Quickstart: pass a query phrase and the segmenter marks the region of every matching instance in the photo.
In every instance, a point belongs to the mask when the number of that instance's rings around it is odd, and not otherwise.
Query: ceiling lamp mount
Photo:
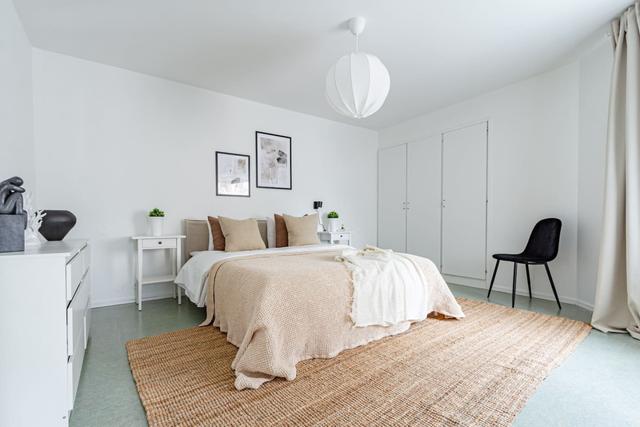
[[[355,17],[348,20],[348,25],[351,32],[356,38],[356,52],[358,49],[358,37],[364,30],[366,26],[366,19],[363,17]]]
[[[326,82],[326,94],[329,104],[339,113],[352,118],[364,118],[373,114],[381,108],[388,94],[390,87],[390,79],[388,71],[378,57],[359,51],[359,37],[362,33],[366,25],[366,19],[362,17],[353,17],[348,23],[350,31],[355,37],[355,52],[343,56],[332,66],[327,75]]]

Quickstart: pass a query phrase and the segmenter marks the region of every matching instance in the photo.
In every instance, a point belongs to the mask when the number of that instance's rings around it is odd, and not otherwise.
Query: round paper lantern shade
[[[381,61],[376,56],[366,53],[359,52],[348,54],[340,58],[334,66],[329,70],[326,81],[326,94],[330,105],[338,112],[344,115],[355,118],[362,118],[370,116],[381,108],[388,94],[390,86],[390,79],[388,71]]]

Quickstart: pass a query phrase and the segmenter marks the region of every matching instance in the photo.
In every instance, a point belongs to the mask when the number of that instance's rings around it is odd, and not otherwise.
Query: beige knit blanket
[[[355,327],[350,317],[352,290],[350,274],[342,263],[334,259],[341,252],[333,250],[327,252],[264,254],[223,260],[213,265],[208,277],[207,318],[201,325],[212,324],[227,334],[227,340],[239,348],[231,367],[236,371],[235,387],[239,390],[258,387],[276,377],[295,379],[297,362],[312,358],[331,358],[344,350],[363,345],[371,341],[406,331],[410,325],[410,321],[387,327],[380,326]],[[425,258],[412,257],[423,272],[429,287],[428,311],[451,317],[460,317],[462,311],[434,264]]]

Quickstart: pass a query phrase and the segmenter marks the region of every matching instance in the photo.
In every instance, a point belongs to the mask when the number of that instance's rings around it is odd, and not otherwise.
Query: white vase
[[[328,232],[334,232],[338,231],[339,227],[339,222],[341,221],[337,218],[327,218],[326,221],[325,225]]]
[[[163,233],[164,217],[148,217],[148,220],[150,232],[151,236],[158,237],[158,236],[162,236]]]

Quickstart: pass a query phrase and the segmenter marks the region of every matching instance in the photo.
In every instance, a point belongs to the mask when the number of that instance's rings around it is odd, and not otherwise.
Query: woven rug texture
[[[591,327],[583,322],[472,300],[458,299],[467,317],[461,320],[428,319],[413,325],[408,332],[345,351],[333,359],[315,359],[299,363],[295,381],[276,379],[255,390],[237,391],[233,385],[235,377],[230,367],[237,348],[226,341],[225,335],[213,327],[197,327],[127,342],[130,366],[150,426],[334,426],[338,425],[361,426],[404,425],[439,426],[508,426],[551,370],[562,362],[589,333]]]

